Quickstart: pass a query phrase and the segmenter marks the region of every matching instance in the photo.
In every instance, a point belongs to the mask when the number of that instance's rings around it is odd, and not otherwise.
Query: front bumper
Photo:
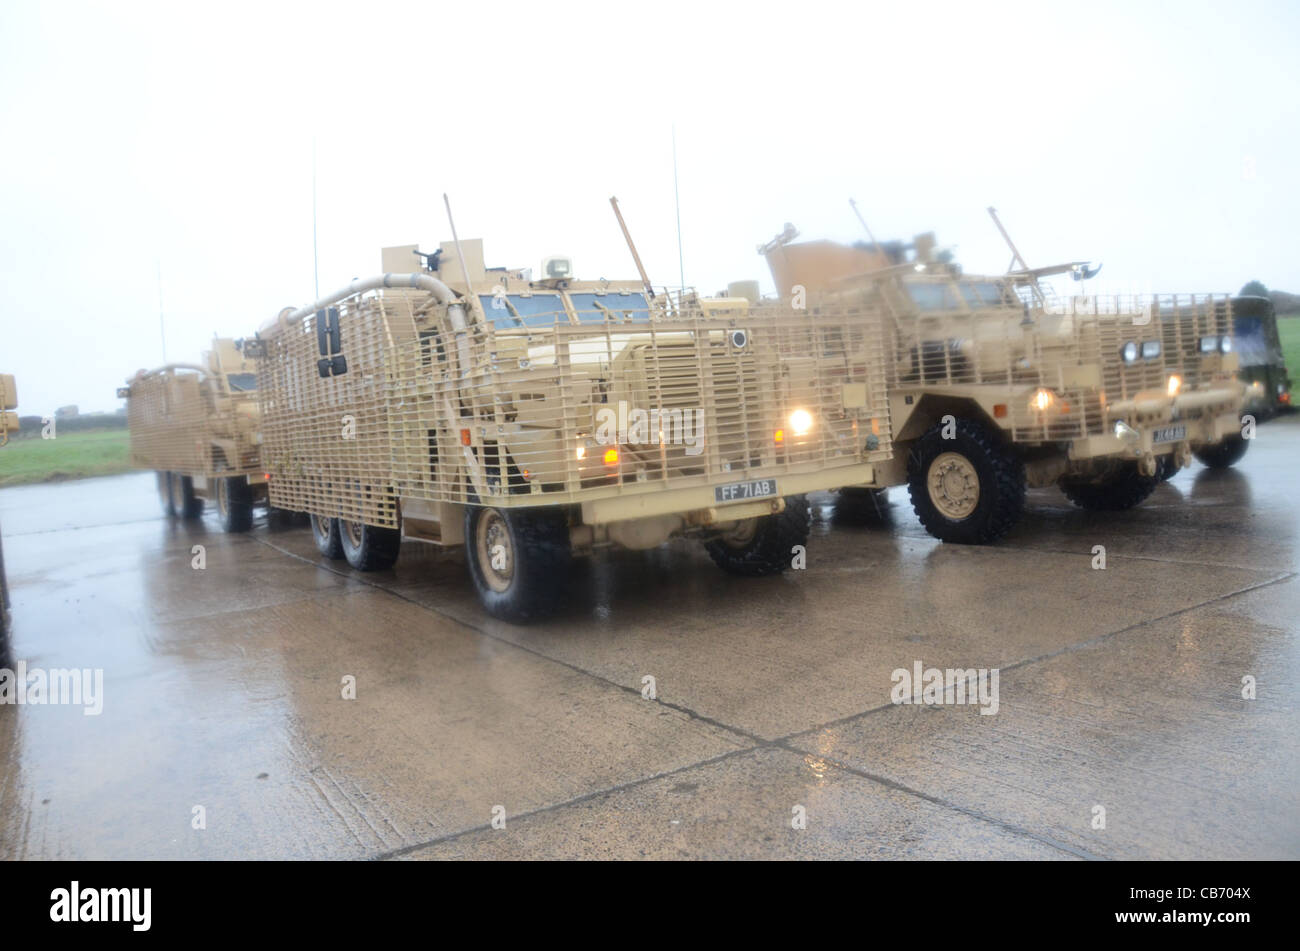
[[[1111,404],[1105,410],[1105,432],[1072,440],[1069,449],[1069,458],[1080,460],[1116,455],[1136,459],[1152,455],[1164,455],[1185,448],[1217,443],[1241,430],[1241,414],[1246,394],[1245,387],[1235,382],[1209,386],[1172,397],[1157,393],[1139,394],[1131,399]],[[1170,432],[1182,428],[1179,438],[1169,439]],[[1122,433],[1116,433],[1117,423],[1123,422]]]

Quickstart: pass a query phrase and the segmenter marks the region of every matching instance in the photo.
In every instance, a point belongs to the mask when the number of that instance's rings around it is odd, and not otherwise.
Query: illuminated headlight
[[[1141,355],[1144,360],[1152,360],[1156,359],[1160,356],[1162,347],[1160,341],[1154,340],[1141,342]]]
[[[1122,420],[1117,420],[1114,424],[1113,430],[1115,437],[1128,440],[1139,438],[1139,432]]]
[[[1139,356],[1139,349],[1137,343],[1133,341],[1129,341],[1123,345],[1120,352],[1123,361],[1130,364],[1136,362]]]
[[[1199,349],[1202,354],[1209,354],[1214,352],[1220,347],[1220,338],[1216,336],[1206,336],[1199,339]]]
[[[795,436],[803,436],[808,434],[813,427],[814,421],[811,413],[804,409],[795,409],[789,416],[788,420],[790,429]]]
[[[1181,390],[1182,381],[1180,375],[1175,374],[1168,376],[1167,385],[1167,393],[1170,398],[1177,396]]]
[[[1053,408],[1056,402],[1056,396],[1051,390],[1045,389],[1038,389],[1031,397],[1029,403],[1030,411],[1045,412]]]
[[[1233,344],[1232,337],[1225,335],[1219,341],[1219,349],[1222,354],[1227,354],[1233,351]]]
[[[576,459],[581,460],[585,459],[586,453],[586,448],[583,446],[577,446],[576,449]]]

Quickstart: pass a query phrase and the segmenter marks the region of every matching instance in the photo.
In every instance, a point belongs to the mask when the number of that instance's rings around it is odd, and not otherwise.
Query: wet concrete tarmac
[[[576,564],[565,613],[527,629],[492,620],[479,608],[458,555],[407,542],[395,570],[366,576],[318,557],[305,527],[224,536],[212,516],[190,526],[160,518],[151,474],[0,490],[0,513],[15,625],[0,667],[103,669],[102,713],[48,704],[0,705],[0,858],[532,858],[537,857],[1300,858],[1300,643],[1300,510],[1296,506],[1300,417],[1268,424],[1238,469],[1217,474],[1194,464],[1132,513],[1083,514],[1054,491],[1032,491],[1026,519],[997,547],[947,547],[926,536],[897,488],[885,524],[819,496],[807,568],[773,580],[723,576],[696,544],[600,555]],[[923,667],[999,669],[997,714],[981,715],[979,705],[894,705],[892,673]],[[657,700],[643,699],[643,678],[653,676]],[[1242,699],[1244,677],[1255,678],[1256,699]],[[355,699],[342,699],[344,678],[355,677]],[[1105,546],[1106,569],[1093,568],[1096,545]],[[206,568],[194,568],[194,545],[203,546]]]

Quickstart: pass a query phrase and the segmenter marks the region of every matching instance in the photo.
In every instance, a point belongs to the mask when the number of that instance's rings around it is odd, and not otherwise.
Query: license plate
[[[777,484],[775,479],[762,479],[715,486],[715,502],[723,503],[777,496]]]
[[[1153,444],[1181,441],[1186,439],[1186,426],[1175,426],[1157,429],[1153,433],[1152,440]]]

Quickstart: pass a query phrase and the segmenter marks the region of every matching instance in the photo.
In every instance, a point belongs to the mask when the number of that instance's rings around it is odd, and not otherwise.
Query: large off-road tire
[[[1232,466],[1243,458],[1249,446],[1249,441],[1239,435],[1231,435],[1219,443],[1205,446],[1193,450],[1195,457],[1207,467],[1213,469],[1225,469]]]
[[[245,532],[251,529],[253,520],[253,496],[252,487],[244,476],[231,476],[216,478],[216,505],[220,521],[224,530],[229,533]]]
[[[810,510],[806,496],[786,496],[784,510],[779,513],[740,521],[733,530],[705,542],[705,547],[713,561],[723,570],[733,574],[748,576],[761,576],[781,573],[791,566],[795,546],[806,547],[810,528]]]
[[[156,479],[161,507],[164,517],[169,518],[175,517],[177,513],[172,493],[172,484],[171,473],[164,471],[156,471]]]
[[[1093,511],[1123,511],[1133,508],[1145,500],[1160,483],[1159,477],[1142,475],[1135,464],[1125,466],[1100,482],[1062,481],[1061,488],[1069,500],[1083,509]]]
[[[179,517],[186,520],[195,520],[202,516],[204,509],[204,500],[194,493],[193,482],[191,477],[174,473],[169,473],[171,482],[171,495],[174,510]]]
[[[396,562],[400,549],[401,534],[399,530],[378,527],[359,522],[338,519],[338,525],[343,554],[350,566],[359,571],[374,571],[388,569]]]
[[[1001,538],[1018,522],[1024,507],[1026,484],[1023,462],[981,425],[968,419],[956,419],[952,439],[943,438],[944,423],[937,424],[918,439],[910,451],[907,464],[909,496],[918,519],[931,535],[944,541],[965,544],[987,544]]]
[[[332,560],[337,560],[344,557],[339,519],[311,514],[310,521],[313,537],[320,554]]]
[[[508,509],[471,505],[466,507],[464,527],[466,553],[470,576],[483,607],[494,617],[513,622],[532,621],[553,612],[562,597],[572,558],[567,520],[564,511],[555,508],[535,509]]]

